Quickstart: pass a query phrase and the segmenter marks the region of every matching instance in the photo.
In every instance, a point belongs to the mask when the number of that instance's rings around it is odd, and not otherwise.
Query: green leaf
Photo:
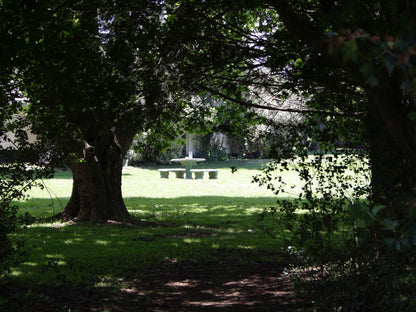
[[[398,221],[396,220],[387,219],[383,219],[385,227],[388,230],[394,230],[398,225]]]
[[[378,79],[374,76],[373,75],[369,77],[366,81],[366,83],[373,87],[377,86],[379,83]]]
[[[376,205],[378,206],[373,207],[371,211],[371,212],[374,217],[378,215],[377,214],[385,207],[381,205]]]

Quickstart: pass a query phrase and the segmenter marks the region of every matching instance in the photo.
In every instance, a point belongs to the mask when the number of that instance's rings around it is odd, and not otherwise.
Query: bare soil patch
[[[77,311],[84,312],[103,311],[126,312],[135,311],[236,311],[283,311],[288,312],[305,311],[304,300],[294,289],[289,277],[284,273],[285,264],[257,264],[243,265],[197,264],[187,266],[174,264],[168,269],[150,273],[147,278],[139,280],[132,278],[123,279],[121,289],[93,288],[88,290],[69,288],[49,288],[30,290],[30,296],[21,294],[29,291],[16,287],[0,290],[0,296],[8,300],[3,305],[4,311]]]

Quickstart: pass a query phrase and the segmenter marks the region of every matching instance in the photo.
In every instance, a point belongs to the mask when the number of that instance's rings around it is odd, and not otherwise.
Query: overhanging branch
[[[295,113],[304,114],[315,114],[327,116],[344,117],[357,117],[364,116],[364,112],[345,113],[347,112],[336,111],[320,110],[304,108],[297,108],[283,107],[268,105],[263,105],[240,99],[238,99],[206,86],[198,84],[198,88],[220,97],[231,102],[247,107],[276,111],[283,112]]]

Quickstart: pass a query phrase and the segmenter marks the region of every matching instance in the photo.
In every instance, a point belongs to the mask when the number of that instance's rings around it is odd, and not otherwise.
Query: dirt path
[[[121,283],[125,286],[120,290],[104,288],[96,288],[88,290],[68,288],[30,290],[33,294],[22,310],[22,303],[16,298],[3,307],[8,311],[78,311],[82,312],[109,311],[113,312],[152,311],[158,312],[173,311],[177,312],[186,311],[282,311],[286,312],[305,311],[302,307],[302,300],[294,291],[288,276],[283,273],[284,265],[259,264],[247,265],[214,265],[173,266],[167,271],[153,272],[146,280],[124,279]],[[24,291],[21,289],[9,289],[11,297],[18,291]]]
[[[218,265],[212,266],[196,267],[185,270],[181,269],[163,274],[144,287],[129,289],[124,290],[124,296],[131,296],[131,300],[137,299],[150,311],[270,311],[296,311],[300,306],[301,301],[295,294],[289,279],[283,272],[283,267],[277,267],[265,265],[246,265],[242,266]],[[134,311],[121,308],[119,311]]]

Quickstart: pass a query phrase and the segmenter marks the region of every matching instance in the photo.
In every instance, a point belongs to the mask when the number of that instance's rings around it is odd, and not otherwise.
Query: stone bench
[[[169,177],[169,172],[175,172],[176,176],[176,178],[180,178],[182,179],[184,178],[185,170],[184,168],[166,168],[162,169],[158,169],[158,170],[160,173],[160,177],[168,179]]]
[[[195,179],[203,179],[204,173],[204,172],[208,172],[209,176],[209,179],[217,179],[218,177],[218,170],[216,169],[191,169],[190,171],[194,173],[195,175]]]

